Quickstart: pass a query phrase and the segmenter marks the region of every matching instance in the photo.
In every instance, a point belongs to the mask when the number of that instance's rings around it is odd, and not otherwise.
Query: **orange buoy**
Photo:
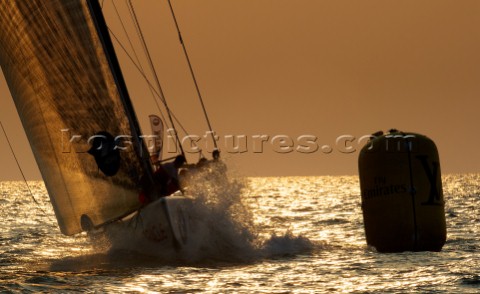
[[[374,134],[368,144],[363,147],[359,156],[359,171],[363,216],[367,243],[381,252],[426,251],[440,251],[446,240],[446,224],[439,158],[437,149],[433,141],[427,137],[416,133],[406,133],[395,130],[391,130],[387,135],[381,132]]]

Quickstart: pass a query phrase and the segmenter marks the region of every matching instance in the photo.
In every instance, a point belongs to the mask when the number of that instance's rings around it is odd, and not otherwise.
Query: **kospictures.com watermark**
[[[159,136],[155,135],[143,135],[136,139],[129,135],[118,135],[113,137],[115,145],[114,148],[124,152],[131,151],[135,143],[145,143],[149,152],[153,152],[158,149],[160,143],[164,153],[178,154],[179,150],[179,146],[178,142],[180,142],[184,152],[191,154],[202,152],[207,152],[211,153],[215,148],[214,139],[218,148],[224,153],[236,154],[243,153],[258,153],[273,152],[283,154],[293,153],[294,152],[306,154],[310,154],[320,152],[324,154],[329,154],[335,152],[347,154],[353,153],[357,151],[367,144],[371,144],[371,140],[376,137],[373,135],[356,136],[347,134],[337,136],[334,140],[334,144],[323,144],[318,136],[310,134],[301,135],[294,137],[282,134],[278,135],[270,135],[266,134],[256,135],[226,135],[220,136],[213,132],[208,131],[203,135],[187,135],[179,138],[173,129],[168,129],[164,139],[159,141]],[[73,152],[80,153],[88,152],[96,138],[101,138],[106,139],[106,136],[102,134],[96,134],[88,137],[76,134],[69,129],[62,129],[62,153],[69,153]]]

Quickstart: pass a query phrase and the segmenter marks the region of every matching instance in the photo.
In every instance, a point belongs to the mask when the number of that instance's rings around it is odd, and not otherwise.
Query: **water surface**
[[[224,195],[209,200],[216,209],[206,209],[204,216],[208,219],[209,229],[204,251],[182,258],[168,259],[142,248],[119,249],[121,244],[94,243],[84,234],[71,237],[60,234],[43,182],[29,182],[27,187],[24,182],[0,182],[0,216],[2,223],[0,230],[0,291],[17,292],[65,292],[69,291],[88,292],[194,292],[217,293],[221,292],[270,293],[480,293],[480,178],[480,174],[444,175],[443,180],[448,235],[446,244],[441,252],[409,252],[394,254],[381,254],[366,246],[363,225],[358,178],[354,176],[318,177],[249,178],[241,181]],[[116,242],[129,242],[127,238]]]

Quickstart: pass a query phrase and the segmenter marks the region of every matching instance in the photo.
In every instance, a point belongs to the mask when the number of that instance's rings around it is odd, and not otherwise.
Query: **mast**
[[[129,0],[128,3],[129,9],[133,19],[140,39],[151,70],[157,86],[159,92],[159,96],[161,99],[166,109],[168,118],[173,129],[174,130],[176,139],[182,155],[185,156],[185,153],[177,132],[170,108],[167,103],[166,99],[159,81],[157,73],[153,64],[153,62],[141,28],[139,23],[131,0]]]
[[[112,43],[101,7],[98,0],[87,0],[88,6],[98,34],[102,44],[116,84],[117,86],[120,97],[124,105],[129,122],[130,123],[134,142],[134,149],[139,159],[142,163],[150,183],[154,182],[153,177],[153,173],[150,162],[149,153],[143,141],[140,126],[130,98],[122,72]],[[156,185],[150,185],[154,187]]]

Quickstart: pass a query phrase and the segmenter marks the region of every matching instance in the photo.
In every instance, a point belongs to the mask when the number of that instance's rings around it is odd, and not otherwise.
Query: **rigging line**
[[[181,43],[185,57],[187,61],[192,78],[203,110],[207,124],[209,128],[215,148],[218,149],[217,144],[213,130],[206,109],[196,77],[194,73],[192,65],[185,45],[183,41],[183,40],[179,26],[173,7],[171,3],[171,0],[168,0],[168,2],[173,19],[178,33],[180,43]]]
[[[139,70],[143,75],[144,76],[146,76],[144,69],[141,63],[137,53],[129,35],[127,31],[123,21],[120,15],[114,0],[112,0],[112,3],[114,7],[117,16],[121,24],[130,46],[132,50],[136,60],[136,64],[138,64]],[[164,122],[166,120],[162,111],[161,110],[160,106],[157,101],[153,91],[151,86],[148,87],[159,112]],[[113,32],[109,29],[110,33],[113,34]],[[119,43],[120,44],[119,40],[115,37]],[[148,84],[148,79],[147,82]]]
[[[109,29],[110,33],[115,39],[124,51],[134,65],[148,84],[150,92],[151,92],[155,103],[159,111],[163,121],[168,122],[165,118],[163,113],[155,97],[155,93],[165,106],[168,109],[165,98],[160,95],[154,88],[146,76],[145,72],[142,66],[138,56],[129,36],[128,32],[127,32],[123,21],[113,0],[111,1],[116,11],[118,17],[122,25],[123,29],[132,49],[137,61],[136,63],[126,49],[110,28]],[[190,140],[190,142],[200,150],[200,155],[203,156],[202,149],[198,145],[196,141],[191,137],[186,129],[172,111],[170,111],[173,117],[173,118],[180,127],[185,134]],[[131,13],[132,19],[135,21],[134,15]],[[138,38],[141,38],[140,33]],[[181,144],[179,140],[179,144]],[[138,34],[138,28],[137,31]],[[178,141],[178,135],[177,138]]]
[[[148,79],[145,74],[141,69],[135,62],[124,46],[117,37],[114,32],[110,29],[109,30],[110,34],[119,45],[124,52],[145,80],[150,89],[160,100],[162,99],[160,95],[153,86]],[[203,157],[203,152],[201,148],[200,148],[195,140],[190,135],[186,129],[180,121],[172,111],[171,110],[171,114],[173,118],[180,128],[190,140],[190,142],[194,144],[200,151],[200,153]],[[154,99],[155,103],[160,111],[163,121],[167,122],[162,112],[158,103],[157,99]],[[161,103],[164,103],[163,99]],[[177,139],[178,141],[178,137],[177,135]],[[180,141],[179,144],[181,144]]]
[[[116,6],[112,0],[114,6],[125,33],[135,56],[136,62],[126,48],[112,30],[109,27],[109,32],[125,53],[132,63],[137,69],[141,75],[145,80],[153,97],[154,97],[154,101],[159,111],[163,121],[168,122],[165,118],[163,113],[158,102],[155,98],[157,96],[161,100],[163,104],[167,107],[166,102],[162,96],[156,91],[154,87],[148,79],[136,53],[136,51],[127,32],[123,22],[119,14]],[[171,112],[173,118],[178,125],[185,134],[195,146],[199,148],[201,157],[202,155],[203,157],[202,150],[198,145],[196,141],[191,137],[186,129],[172,111]]]
[[[161,99],[160,95],[153,86],[148,79],[145,74],[141,71],[139,67],[135,62],[132,57],[127,51],[126,49],[120,41],[113,32],[109,29],[111,35],[120,46],[130,60],[140,73],[147,83],[153,92]],[[198,146],[196,142],[195,142],[186,129],[172,111],[171,114],[173,118],[181,129],[198,148]],[[155,99],[155,101],[158,106],[158,103]]]
[[[133,53],[135,57],[136,61],[140,68],[142,73],[145,73],[144,69],[141,63],[137,53],[129,35],[128,31],[127,31],[124,23],[121,16],[120,15],[114,0],[112,0],[112,3],[114,7],[117,17],[119,20],[122,26],[124,32],[126,36]]]
[[[127,3],[127,4],[132,22],[134,23],[138,39],[140,40],[142,44],[142,48],[148,60],[148,49],[144,40],[142,31],[141,30],[133,8],[133,4],[129,3]],[[165,106],[167,108],[165,97],[163,92],[163,88],[158,84],[159,88],[158,91],[156,91],[159,98]],[[154,75],[154,77],[158,77],[155,75],[155,71],[152,70],[152,64],[149,64],[150,68],[152,71]],[[128,2],[128,0],[125,1]]]
[[[0,120],[0,125],[2,129],[7,142],[9,146],[11,152],[16,162],[18,168],[21,174],[25,184],[26,185],[30,195],[33,200],[38,206],[39,209],[46,215],[48,215],[46,211],[41,207],[39,202],[38,202],[34,196],[32,191],[27,181],[24,173],[14,151],[6,132],[4,127],[1,121]]]
[[[124,46],[120,41],[113,31],[109,28],[109,31],[111,35],[118,44],[139,72],[142,76],[146,82],[150,90],[152,91],[158,96],[162,103],[164,103],[164,102],[160,96],[160,95],[148,79],[148,78],[144,72],[139,66],[133,59],[133,58]],[[156,105],[159,110],[160,108],[157,99],[154,99]],[[163,113],[160,109],[160,113],[161,115],[163,120],[166,121],[164,117]]]
[[[171,116],[171,112],[167,104],[166,99],[161,86],[150,54],[142,31],[131,0],[128,0],[129,7],[141,41],[149,64],[159,91],[159,92],[163,98],[169,119],[173,129],[175,130],[175,124]],[[177,131],[175,131],[175,135],[180,149],[181,150],[181,154],[185,156],[185,151],[184,153],[183,147],[179,139]]]

